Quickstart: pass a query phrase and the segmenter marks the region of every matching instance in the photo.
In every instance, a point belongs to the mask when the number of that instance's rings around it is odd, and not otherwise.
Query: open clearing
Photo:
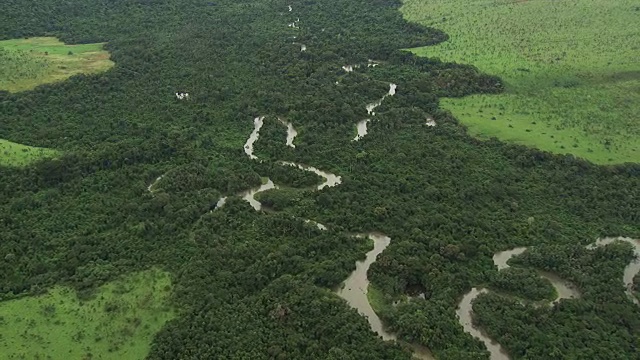
[[[149,351],[152,338],[165,322],[174,317],[174,313],[167,305],[167,299],[171,290],[171,281],[168,274],[157,270],[148,270],[107,284],[100,288],[91,300],[84,301],[79,299],[73,290],[57,286],[44,295],[0,302],[0,353],[3,359],[143,359]]]
[[[25,166],[40,159],[54,157],[57,153],[55,150],[44,148],[33,147],[20,144],[1,139],[0,140],[0,166]]]
[[[600,164],[640,162],[640,25],[640,8],[636,0],[503,1],[436,0],[427,2],[419,0],[405,0],[401,11],[408,20],[445,31],[450,37],[449,41],[435,46],[412,49],[416,54],[443,60],[474,65],[484,72],[500,76],[505,83],[506,93],[498,95],[478,95],[456,99],[443,99],[442,106],[450,111],[469,128],[470,133],[481,138],[495,137],[557,153],[570,153]]]
[[[106,71],[115,64],[109,59],[109,53],[103,49],[103,43],[72,45],[66,45],[53,37],[35,37],[26,39],[16,39],[0,41],[0,90],[5,90],[11,92],[17,92],[34,89],[37,85],[52,83],[64,80],[74,75],[81,74],[91,74]]]

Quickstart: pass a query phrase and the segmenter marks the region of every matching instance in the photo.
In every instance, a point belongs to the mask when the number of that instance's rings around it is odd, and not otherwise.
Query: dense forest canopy
[[[527,266],[555,271],[582,286],[583,296],[543,311],[515,306],[510,298],[494,293],[478,299],[478,320],[516,358],[556,359],[561,358],[626,359],[637,357],[640,309],[626,298],[620,277],[631,256],[628,248],[609,246],[590,253],[583,246],[602,236],[640,237],[640,165],[600,166],[569,156],[561,156],[491,140],[482,142],[471,138],[451,114],[438,108],[439,98],[502,92],[501,79],[480,73],[475,67],[418,57],[398,49],[434,44],[448,38],[443,32],[406,22],[398,11],[399,1],[137,0],[96,1],[78,0],[5,0],[0,15],[0,40],[53,35],[68,44],[105,42],[115,66],[101,75],[80,75],[22,93],[0,92],[0,139],[57,150],[61,156],[24,167],[0,167],[0,301],[38,294],[59,284],[88,292],[117,277],[155,267],[171,272],[176,316],[154,338],[148,359],[254,358],[259,359],[410,359],[409,351],[396,343],[384,342],[371,331],[365,319],[332,292],[348,275],[372,244],[349,234],[380,230],[393,240],[370,269],[369,278],[388,303],[417,290],[425,295],[379,314],[403,340],[428,346],[438,359],[488,359],[484,345],[464,332],[455,315],[456,303],[471,286],[528,281],[525,275],[499,278],[491,260],[493,252],[528,245],[538,251],[522,261]],[[258,212],[235,195],[258,185],[265,176],[284,186],[279,190],[260,194],[274,209]],[[343,178],[340,186],[312,190],[321,179],[294,167],[283,167],[279,161],[293,161],[333,172]],[[381,102],[365,138],[352,142],[357,122],[368,117],[365,105],[388,93],[390,83],[397,84],[397,93]],[[250,159],[242,149],[257,116],[268,116],[255,147],[259,161]],[[275,118],[285,119],[297,128],[296,148],[285,146],[286,131]],[[189,101],[176,99],[175,92],[189,92]],[[219,197],[229,196],[223,208],[215,209]],[[303,219],[327,224],[324,231]],[[361,65],[349,73],[341,68],[346,65]],[[431,118],[438,126],[424,125]],[[380,66],[367,67],[370,59]]]

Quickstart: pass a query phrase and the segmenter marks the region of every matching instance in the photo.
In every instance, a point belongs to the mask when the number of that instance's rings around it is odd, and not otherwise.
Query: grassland
[[[384,312],[390,306],[385,302],[384,296],[382,292],[371,285],[368,285],[367,292],[367,298],[373,310],[377,313]]]
[[[39,85],[61,81],[78,74],[90,74],[102,72],[111,68],[114,64],[109,58],[109,53],[103,49],[103,43],[72,45],[66,45],[53,37],[37,37],[25,39],[17,39],[0,41],[0,90],[15,92],[30,90]]]
[[[405,0],[401,11],[408,20],[443,30],[450,35],[450,40],[436,46],[412,49],[414,53],[443,60],[474,65],[484,72],[500,76],[505,83],[506,93],[498,95],[479,95],[456,99],[444,99],[441,104],[468,127],[471,134],[481,138],[495,137],[557,153],[570,153],[600,164],[640,162],[640,25],[640,8],[636,0],[617,0],[509,1],[419,0]]]
[[[35,161],[45,158],[50,158],[57,155],[57,151],[51,149],[34,147],[24,145],[0,139],[0,166],[25,166]]]
[[[149,351],[152,337],[175,314],[167,305],[167,299],[171,290],[171,282],[168,274],[157,270],[148,270],[107,284],[100,288],[91,300],[80,300],[74,291],[64,287],[55,287],[45,295],[0,302],[0,353],[4,359],[143,359]]]

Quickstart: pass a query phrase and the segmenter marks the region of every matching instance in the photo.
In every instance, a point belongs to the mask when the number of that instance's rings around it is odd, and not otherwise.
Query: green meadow
[[[607,164],[640,161],[640,25],[640,4],[634,0],[605,0],[521,1],[405,0],[401,11],[408,20],[443,30],[450,36],[449,40],[435,46],[411,49],[416,54],[448,61],[475,65],[483,72],[499,76],[503,79],[506,91],[499,95],[476,95],[463,98],[443,99],[441,104],[467,126],[471,134],[480,138],[493,137],[561,154],[570,153],[600,164]]]
[[[0,353],[3,359],[100,359],[136,360],[145,358],[150,348],[150,344],[155,333],[160,330],[164,323],[174,317],[174,312],[167,304],[172,287],[169,275],[158,270],[149,270],[128,276],[104,285],[88,300],[80,300],[75,291],[64,287],[54,287],[47,294],[0,302]]]
[[[33,147],[20,144],[1,139],[0,140],[0,166],[25,166],[40,159],[53,157],[58,154],[55,150],[44,148]]]
[[[373,285],[368,285],[367,292],[367,298],[373,310],[377,313],[381,313],[389,310],[390,306],[385,299],[383,294],[381,290],[377,289]]]
[[[61,81],[78,74],[90,74],[102,72],[111,68],[114,64],[109,58],[109,53],[103,49],[104,43],[72,45],[66,45],[53,37],[36,37],[25,39],[16,39],[0,41],[0,90],[15,92],[30,90],[39,85]]]

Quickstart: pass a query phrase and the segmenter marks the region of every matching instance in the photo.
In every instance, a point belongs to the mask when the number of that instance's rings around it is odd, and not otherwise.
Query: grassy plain
[[[570,153],[600,164],[631,162],[640,162],[640,25],[640,8],[636,0],[567,0],[559,1],[537,0],[523,1],[503,0],[481,1],[451,0],[405,0],[401,11],[408,20],[445,31],[451,39],[436,46],[412,49],[414,53],[443,60],[474,65],[484,72],[500,76],[505,83],[506,93],[498,95],[478,95],[454,99],[443,99],[442,106],[450,111],[469,128],[470,133],[481,138],[495,137],[557,153]]]
[[[367,298],[373,310],[377,313],[384,312],[389,306],[384,298],[384,294],[379,290],[369,284],[367,290]]]
[[[72,45],[66,45],[53,37],[35,37],[26,39],[16,39],[0,41],[0,90],[15,92],[30,90],[39,85],[61,81],[78,74],[90,74],[105,71],[115,65],[109,58],[109,53],[103,49],[103,43]]]
[[[57,286],[44,295],[0,302],[0,353],[3,359],[139,359],[143,359],[149,351],[152,338],[165,322],[174,317],[174,312],[167,306],[167,300],[171,291],[171,281],[168,274],[157,270],[147,270],[107,284],[100,288],[91,300],[80,300],[72,289]]]
[[[55,157],[58,153],[55,150],[44,148],[33,147],[11,142],[6,140],[0,139],[0,166],[25,166],[33,162],[45,158]]]

